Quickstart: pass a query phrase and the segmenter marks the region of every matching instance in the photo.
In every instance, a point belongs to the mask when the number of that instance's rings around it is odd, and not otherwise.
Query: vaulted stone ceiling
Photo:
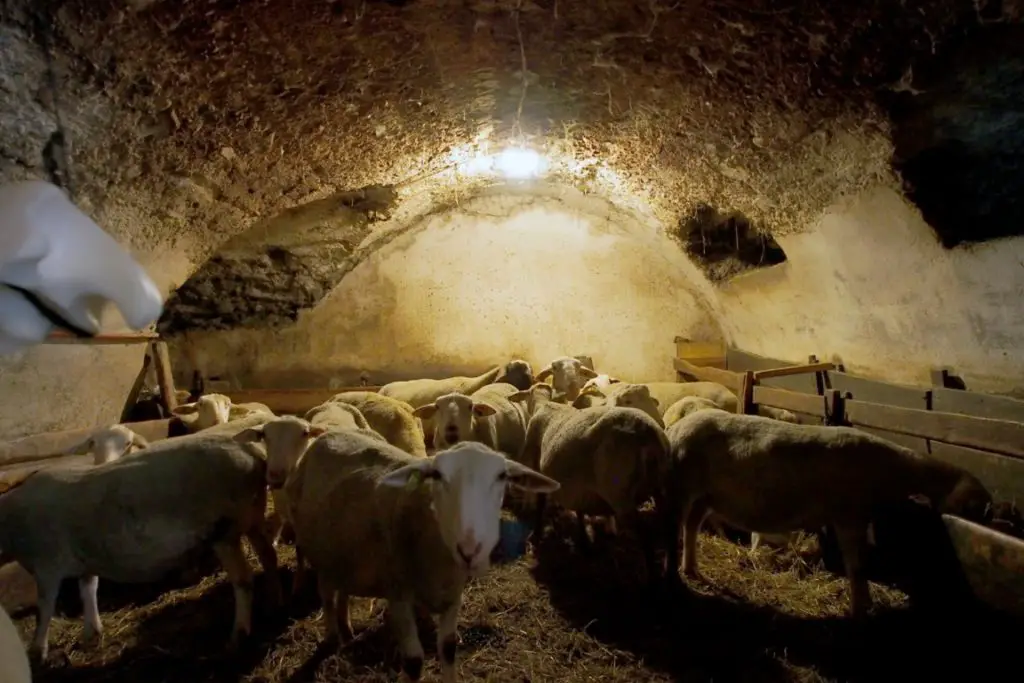
[[[405,202],[399,188],[418,181],[420,214],[452,205],[468,182],[447,170],[454,150],[511,139],[569,160],[595,159],[615,172],[621,193],[640,198],[715,281],[748,267],[773,264],[784,258],[769,236],[799,231],[836,200],[878,183],[905,187],[947,247],[1023,231],[1024,41],[1020,0],[938,0],[858,2],[682,0],[181,0],[3,0],[3,115],[14,121],[0,136],[4,177],[45,175],[53,165],[54,95],[73,143],[71,170],[76,199],[123,239],[141,249],[176,249],[187,257],[189,281],[169,303],[162,327],[167,332],[286,321],[315,303],[369,252],[356,246]],[[591,192],[606,190],[594,165],[564,172],[560,180]],[[48,88],[45,53],[52,55],[58,87]],[[300,249],[304,236],[318,248]]]

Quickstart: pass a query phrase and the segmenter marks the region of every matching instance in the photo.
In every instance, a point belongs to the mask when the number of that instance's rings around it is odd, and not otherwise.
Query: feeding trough
[[[1024,619],[1024,583],[1021,579],[1024,574],[1024,541],[990,528],[950,515],[943,515],[943,520],[956,553],[972,591],[977,598],[997,610]]]

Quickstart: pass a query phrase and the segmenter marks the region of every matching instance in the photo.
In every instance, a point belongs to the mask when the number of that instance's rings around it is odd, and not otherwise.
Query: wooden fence
[[[732,390],[742,399],[740,409],[751,413],[758,404],[789,410],[797,414],[804,422],[854,426],[964,468],[976,475],[1000,501],[1024,501],[1024,401],[943,387],[917,388],[861,378],[838,370],[834,364],[814,360],[800,365],[729,349],[726,355],[726,369],[698,365],[685,358],[675,358],[675,369],[681,378],[719,382]]]

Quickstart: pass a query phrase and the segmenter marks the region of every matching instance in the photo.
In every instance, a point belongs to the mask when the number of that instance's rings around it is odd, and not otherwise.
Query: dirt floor
[[[550,534],[533,555],[494,568],[488,577],[468,587],[461,623],[460,671],[462,681],[505,681],[517,683],[607,681],[875,681],[916,677],[921,680],[953,675],[993,676],[1012,671],[1010,660],[1000,662],[990,654],[1001,642],[1020,641],[1020,635],[986,620],[983,628],[954,614],[945,619],[911,610],[904,594],[873,584],[876,612],[861,626],[843,617],[847,603],[846,582],[823,570],[813,552],[760,548],[757,553],[713,535],[701,537],[702,581],[690,583],[690,593],[670,602],[645,598],[637,579],[644,571],[635,551],[625,540],[585,558],[560,534]],[[303,594],[282,616],[266,615],[258,591],[253,638],[234,656],[223,649],[232,616],[232,592],[221,574],[214,574],[189,587],[164,592],[158,587],[127,591],[111,584],[101,584],[100,595],[105,631],[103,646],[87,653],[76,644],[80,629],[76,591],[69,584],[67,606],[51,632],[52,662],[35,676],[36,683],[160,682],[173,683],[227,682],[292,683],[327,681],[375,682],[396,680],[396,654],[381,614],[369,614],[368,601],[356,600],[353,611],[357,640],[342,650],[322,647],[316,596]],[[439,679],[432,634],[422,634],[429,655],[424,680]],[[290,586],[294,555],[288,546],[281,550],[286,587]],[[31,614],[15,614],[27,639],[35,620]]]

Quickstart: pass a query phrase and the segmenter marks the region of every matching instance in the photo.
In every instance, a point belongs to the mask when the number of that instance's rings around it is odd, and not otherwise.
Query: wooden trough
[[[734,391],[740,399],[737,411],[754,414],[757,404],[789,410],[808,423],[853,426],[962,467],[977,476],[993,494],[996,503],[1024,501],[1024,401],[939,387],[921,389],[868,380],[843,373],[833,363],[821,363],[812,357],[807,364],[796,365],[724,349],[720,355],[726,358],[725,369],[705,362],[713,353],[705,351],[698,362],[678,357],[673,362],[680,379],[718,382]],[[975,598],[996,610],[1024,619],[1024,540],[991,528],[949,515],[942,515],[945,528],[963,574]],[[885,567],[887,576],[900,573]],[[877,553],[898,556],[898,552]]]

